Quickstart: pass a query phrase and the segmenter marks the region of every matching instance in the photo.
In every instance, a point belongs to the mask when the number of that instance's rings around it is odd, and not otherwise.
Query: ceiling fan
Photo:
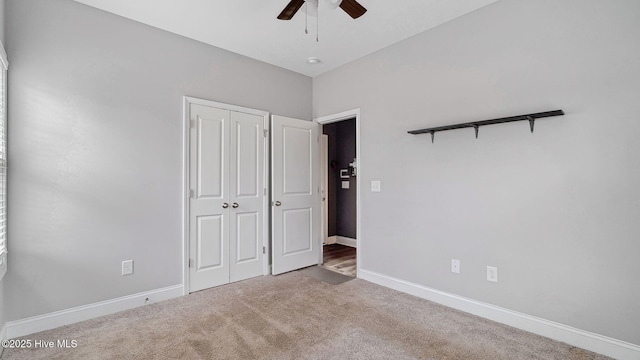
[[[355,0],[327,0],[332,7],[338,7],[338,6],[354,19],[356,19],[363,15],[368,9],[365,8]],[[291,0],[283,10],[277,18],[281,20],[288,20],[292,19],[297,12],[307,0]]]

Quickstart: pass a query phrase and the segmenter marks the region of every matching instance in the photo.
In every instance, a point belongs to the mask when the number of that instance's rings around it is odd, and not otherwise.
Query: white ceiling
[[[76,1],[174,33],[290,70],[313,77],[475,10],[498,0],[357,0],[369,11],[355,21],[339,8],[332,11],[325,0],[320,0],[319,17],[308,17],[309,34],[305,35],[305,17],[304,6],[291,21],[281,21],[276,18],[290,0],[80,0]],[[305,62],[308,57],[316,57],[322,60],[319,64],[312,65]],[[319,42],[316,42],[316,23],[319,27]]]

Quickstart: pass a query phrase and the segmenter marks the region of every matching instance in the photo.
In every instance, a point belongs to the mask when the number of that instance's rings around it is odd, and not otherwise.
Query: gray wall
[[[640,190],[640,120],[640,2],[633,0],[604,1],[596,0],[504,0],[313,79],[314,117],[361,107],[362,193],[362,268],[640,345],[640,287],[637,280],[640,273]],[[471,129],[438,133],[433,145],[429,135],[415,136],[405,133],[414,129],[560,108],[567,112],[567,116],[537,121],[535,133],[530,135],[527,122],[482,127],[477,141]],[[486,265],[499,267],[499,283],[486,282]],[[451,258],[461,259],[461,275],[450,273]],[[381,180],[382,193],[371,193],[368,189],[371,180]]]
[[[5,279],[8,320],[14,320],[181,283],[182,126],[182,96],[187,95],[269,111],[276,114],[305,119],[311,119],[311,82],[310,78],[109,14],[70,0],[8,0],[6,42],[11,62],[10,93],[10,151],[9,201],[11,245],[10,271]],[[135,276],[121,276],[121,260],[134,259]]]
[[[357,239],[357,186],[356,177],[350,176],[347,180],[340,177],[340,169],[348,169],[351,176],[351,168],[348,167],[356,156],[356,126],[355,119],[328,124],[323,126],[323,133],[327,135],[329,144],[328,159],[329,166],[328,173],[328,201],[329,205],[328,218],[328,236],[340,236]],[[342,181],[349,181],[349,189],[342,189]]]

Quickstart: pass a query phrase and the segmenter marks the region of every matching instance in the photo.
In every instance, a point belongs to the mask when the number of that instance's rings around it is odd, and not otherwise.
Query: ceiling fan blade
[[[304,4],[305,0],[291,0],[288,4],[283,10],[277,18],[281,20],[288,20],[292,19],[292,18],[302,6]]]
[[[365,8],[355,0],[343,0],[340,4],[340,8],[341,8],[349,15],[354,19],[355,19],[363,15],[367,10],[366,8]]]

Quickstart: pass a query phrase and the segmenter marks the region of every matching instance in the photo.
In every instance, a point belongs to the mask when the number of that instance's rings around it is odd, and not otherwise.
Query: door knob
[[[232,204],[233,209],[234,208],[238,208],[239,206],[239,204],[235,202]]]
[[[276,201],[275,204],[275,206],[281,206],[281,202],[280,201]]]
[[[229,207],[229,204],[225,202],[226,203],[223,203],[222,207],[226,209],[227,208]]]

